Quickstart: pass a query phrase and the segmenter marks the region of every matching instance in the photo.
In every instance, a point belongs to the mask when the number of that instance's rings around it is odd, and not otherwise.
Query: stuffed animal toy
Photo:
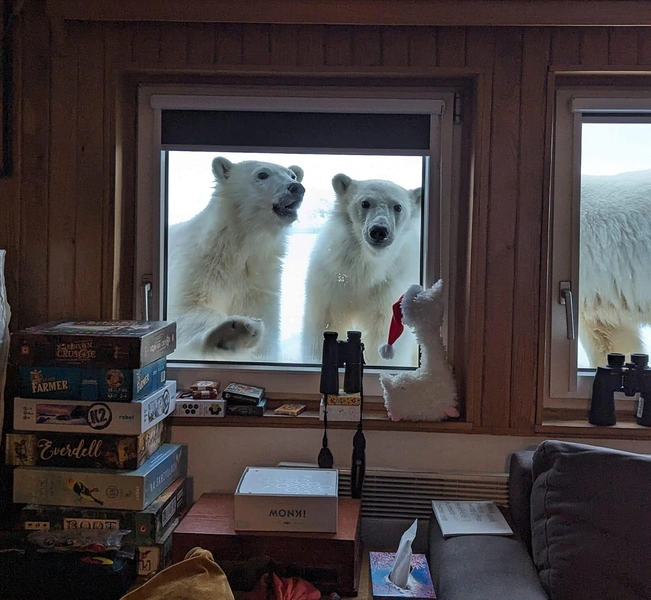
[[[403,323],[412,329],[421,348],[421,358],[420,367],[413,371],[405,371],[395,374],[381,373],[380,380],[383,390],[385,406],[391,420],[436,421],[459,417],[457,394],[452,370],[446,358],[446,353],[440,333],[444,310],[443,299],[443,283],[441,279],[426,291],[419,285],[412,285],[393,307],[388,343],[380,346],[378,351],[382,357],[388,359],[393,358],[393,345],[404,329]]]

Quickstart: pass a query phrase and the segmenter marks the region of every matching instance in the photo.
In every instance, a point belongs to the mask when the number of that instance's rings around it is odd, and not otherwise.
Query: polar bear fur
[[[355,180],[344,174],[337,174],[331,179],[336,196],[333,212],[321,231],[310,256],[306,286],[306,298],[303,331],[304,349],[309,360],[320,362],[322,358],[323,332],[335,331],[345,340],[347,330],[360,330],[365,348],[365,360],[367,364],[379,364],[382,360],[377,352],[378,345],[387,337],[392,305],[409,285],[420,279],[420,232],[421,188],[408,190],[392,182],[384,180]],[[413,339],[403,336],[396,345],[396,360],[409,364],[415,364],[416,349]]]
[[[175,356],[184,359],[204,358],[225,360],[250,358],[254,354],[272,360],[276,358],[279,339],[281,273],[288,228],[295,220],[305,192],[302,184],[303,170],[295,166],[286,168],[276,164],[254,161],[233,162],[218,156],[211,162],[216,185],[211,200],[204,210],[188,221],[169,227],[168,274],[168,318],[177,321],[178,341]]]
[[[580,339],[593,367],[606,364],[608,352],[645,352],[640,333],[640,326],[651,323],[651,169],[610,176],[583,176],[581,194],[579,311]]]
[[[401,420],[420,421],[440,421],[447,418],[459,416],[456,386],[451,367],[447,361],[445,348],[442,341],[440,331],[444,313],[443,292],[443,283],[441,279],[426,291],[419,285],[411,285],[405,293],[401,301],[402,322],[413,330],[421,349],[420,367],[412,371],[403,371],[395,375],[380,373],[380,383],[383,389],[385,405],[390,418],[395,421]]]

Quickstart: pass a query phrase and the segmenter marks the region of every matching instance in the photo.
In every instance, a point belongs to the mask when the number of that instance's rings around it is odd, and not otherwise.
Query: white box
[[[164,386],[142,399],[131,402],[103,402],[51,399],[31,399],[16,397],[14,401],[14,429],[18,431],[44,431],[68,433],[100,433],[124,435],[139,435],[149,429],[172,413],[175,407],[176,381],[168,381]]]
[[[226,401],[222,399],[202,399],[182,398],[176,397],[176,406],[173,413],[174,416],[191,417],[224,418],[226,410]]]
[[[358,422],[360,418],[361,406],[359,405],[336,405],[328,404],[327,413],[328,421],[349,421]],[[322,422],[324,419],[324,402],[322,398],[320,405],[319,417]]]
[[[236,530],[261,531],[330,532],[336,534],[338,518],[338,473],[337,469],[301,468],[247,467],[240,480],[234,495],[234,517]]]

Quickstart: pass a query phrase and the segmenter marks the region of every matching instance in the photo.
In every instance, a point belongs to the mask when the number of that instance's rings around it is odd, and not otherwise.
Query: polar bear
[[[342,173],[333,176],[332,185],[336,196],[333,212],[319,234],[311,254],[308,267],[303,335],[304,352],[309,360],[319,362],[322,358],[323,332],[336,331],[345,340],[347,330],[360,330],[365,348],[365,360],[367,364],[380,364],[381,359],[377,351],[378,345],[387,337],[393,304],[410,285],[419,281],[420,269],[420,234],[421,188],[408,190],[392,182],[384,180],[356,180]],[[414,365],[416,355],[414,338],[407,335],[401,337],[396,347],[395,364]]]
[[[640,335],[640,327],[651,322],[651,169],[608,176],[583,176],[581,186],[580,278],[579,285],[579,312],[580,338],[592,367],[606,364],[608,352],[644,352],[644,345]]]
[[[211,163],[216,186],[211,200],[204,210],[188,221],[169,227],[168,266],[168,318],[177,321],[177,358],[194,359],[242,360],[254,356],[270,360],[276,360],[279,340],[281,273],[288,229],[295,220],[306,190],[302,184],[303,170],[296,166],[286,168],[276,164],[257,161],[232,162],[223,157],[216,157]]]

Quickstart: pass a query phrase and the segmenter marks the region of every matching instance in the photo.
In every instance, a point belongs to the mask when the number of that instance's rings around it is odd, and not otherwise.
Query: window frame
[[[228,85],[141,84],[138,89],[136,206],[136,239],[134,295],[135,318],[145,318],[145,304],[149,307],[149,319],[159,319],[163,309],[162,285],[164,281],[166,217],[162,202],[153,201],[161,197],[165,174],[161,140],[161,111],[166,108],[197,110],[321,110],[333,112],[392,112],[403,113],[428,111],[431,115],[430,128],[430,164],[439,166],[430,170],[428,190],[424,190],[423,219],[426,229],[423,233],[423,286],[431,286],[440,276],[445,280],[446,316],[441,334],[448,340],[448,356],[454,356],[454,327],[447,327],[456,318],[454,296],[458,266],[452,249],[458,246],[459,214],[452,208],[459,205],[461,156],[461,127],[454,110],[458,92],[452,87],[396,87],[306,86]],[[168,367],[170,377],[176,379],[181,387],[189,386],[195,380],[219,377],[222,381],[244,379],[256,380],[270,392],[293,397],[317,397],[319,366],[260,365],[225,363],[179,363],[171,360]],[[393,370],[389,367],[365,370],[365,396],[372,401],[381,399],[382,393],[377,374]],[[297,152],[296,148],[274,149],[276,151]],[[439,210],[431,210],[434,204],[439,206]]]
[[[633,87],[572,86],[556,88],[554,109],[550,191],[550,256],[547,296],[544,371],[544,409],[585,408],[585,402],[591,397],[594,369],[577,369],[578,346],[580,221],[581,156],[582,124],[591,122],[629,122],[640,119],[640,114],[648,114],[651,121],[651,100],[648,89]],[[576,335],[574,340],[567,339],[566,307],[560,301],[560,285],[562,281],[570,281],[574,304],[573,317]],[[632,405],[633,400],[621,394],[615,394],[620,404]],[[560,200],[568,197],[570,202]]]

